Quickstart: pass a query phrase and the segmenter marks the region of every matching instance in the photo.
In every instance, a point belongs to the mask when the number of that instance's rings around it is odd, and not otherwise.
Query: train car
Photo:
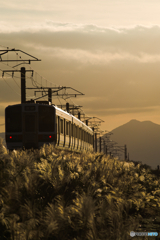
[[[5,112],[5,136],[7,147],[10,150],[23,148],[27,149],[32,148],[40,148],[44,143],[49,144],[49,143],[53,144],[58,147],[65,148],[78,151],[83,150],[93,150],[93,133],[92,129],[87,126],[81,121],[72,115],[53,105],[38,103],[24,103],[6,107]]]

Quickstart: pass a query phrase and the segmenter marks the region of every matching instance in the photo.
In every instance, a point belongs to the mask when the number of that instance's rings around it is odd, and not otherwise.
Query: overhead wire
[[[46,91],[44,90],[44,86],[42,86],[42,78],[44,82],[45,80],[46,82],[46,86],[47,84],[47,82],[51,84],[49,85],[55,85],[53,86],[58,87],[56,84],[43,77],[42,75],[38,74],[39,73],[34,70],[35,74],[39,76],[41,79],[41,85],[35,78],[34,80],[33,76],[30,77],[26,76],[26,79],[30,79],[33,86],[39,88],[40,85],[41,87],[46,94]],[[15,51],[13,52],[17,55],[17,59],[18,57],[23,60],[21,56],[19,55],[17,51]],[[11,49],[11,48],[0,45],[1,46],[7,49]],[[13,68],[13,67],[4,63],[3,64],[8,66],[12,68]],[[30,70],[34,71],[33,70],[31,67],[32,66],[29,66]],[[25,61],[22,63],[26,65],[26,63]],[[20,78],[18,77],[14,76],[16,77],[14,78]],[[61,98],[64,99],[64,97]],[[18,85],[16,82],[15,83]],[[28,93],[27,95],[29,95]],[[14,80],[15,82],[15,79]]]
[[[3,76],[2,78],[6,83],[17,95],[22,96],[14,90],[7,82]]]
[[[51,84],[49,85],[53,84],[55,87],[59,87],[56,84],[43,77],[42,75],[38,74],[38,72],[34,71],[36,75],[38,75],[41,79],[41,83],[39,83],[35,78],[34,80],[33,76],[28,77],[27,75],[26,78],[26,79],[30,79],[32,83],[33,86],[39,88],[40,85],[41,87],[46,94],[46,91],[44,90],[44,86],[42,86],[42,80],[47,82]],[[77,106],[79,105],[75,104],[71,98],[71,97],[64,99],[66,98],[62,97],[61,97],[66,103],[67,101],[66,99],[69,99],[73,104],[73,105]],[[17,56],[18,59],[18,57],[23,60],[21,56],[19,55],[17,51],[14,51]],[[17,86],[20,88],[20,87],[17,83],[14,78],[20,78],[15,76],[14,77],[13,79]],[[11,49],[11,48],[1,45],[0,46],[6,48],[5,50],[10,49]],[[57,98],[61,105],[62,105],[62,104],[59,97],[57,95]],[[90,116],[86,115],[86,114],[80,107],[80,109],[83,113],[84,114],[88,117]],[[29,66],[30,70],[34,70],[30,67],[32,66]],[[11,86],[5,81],[8,85],[11,89]],[[27,95],[27,99],[28,98],[31,97],[29,94],[26,94],[30,96],[28,97]],[[26,65],[26,63],[24,60],[23,64]],[[6,74],[8,75],[12,77],[10,74]],[[31,96],[33,97],[31,98],[35,98],[35,96]],[[13,68],[12,66],[8,65],[10,67]],[[6,65],[8,64],[2,63],[5,65]],[[12,89],[13,91],[17,92],[14,90],[13,89],[13,88]],[[3,70],[0,69],[2,72]]]
[[[15,78],[19,78],[17,77],[12,77],[14,76],[6,72],[7,75],[11,77],[9,78],[12,78],[17,86],[20,88],[20,87],[16,81]],[[14,92],[20,96],[19,92],[18,94],[17,91],[15,91],[5,79],[3,75],[2,78],[6,83]],[[5,63],[1,61],[0,62],[1,63],[6,66],[12,68],[14,68],[8,64]],[[6,50],[9,50],[9,47],[6,47],[2,45],[0,45],[2,47],[6,48],[5,50],[4,48],[4,52]],[[0,71],[2,71],[3,74],[3,70],[1,68]],[[7,55],[7,61],[8,59],[8,53]]]

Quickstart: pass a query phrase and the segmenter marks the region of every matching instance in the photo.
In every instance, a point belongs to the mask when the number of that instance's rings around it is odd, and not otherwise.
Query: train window
[[[42,132],[47,132],[54,131],[55,119],[55,109],[53,107],[45,106],[46,105],[42,106],[40,104],[38,113],[39,125],[39,131]]]
[[[74,126],[75,125],[71,124],[71,136],[73,137]]]
[[[76,125],[75,127],[75,136],[77,139],[77,129],[78,129]]]
[[[76,137],[76,127],[77,126],[73,125],[73,136]]]
[[[74,124],[74,137],[76,137],[76,126]]]
[[[81,128],[79,128],[79,139],[81,139]]]
[[[11,106],[13,107],[6,108],[6,113],[5,117],[6,117],[5,121],[6,127],[6,132],[21,132],[22,130],[22,111],[21,106]]]
[[[77,138],[79,138],[79,127],[77,125]]]
[[[66,135],[69,135],[69,122],[66,122]]]
[[[76,136],[78,139],[78,125],[76,128]]]
[[[59,129],[58,122],[58,116],[56,117],[57,129],[57,133],[59,133]]]
[[[70,121],[69,126],[70,136],[72,136],[72,123]]]
[[[73,136],[73,124],[71,122],[71,136]]]
[[[76,128],[74,124],[73,127],[73,136],[76,137]]]
[[[72,126],[72,135],[74,138],[74,123]]]
[[[63,126],[63,119],[60,119],[60,130],[61,128],[60,132],[63,134],[64,131]]]
[[[69,122],[69,136],[71,136],[71,122]]]

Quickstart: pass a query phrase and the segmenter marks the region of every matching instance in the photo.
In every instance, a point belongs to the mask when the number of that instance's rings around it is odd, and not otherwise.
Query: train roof
[[[71,114],[65,111],[60,108],[59,108],[56,106],[54,106],[57,112],[59,112],[58,116],[59,115],[63,117],[64,115],[66,119],[66,115],[68,118],[68,120],[72,120],[70,119],[73,118],[73,122],[79,125],[80,126],[86,128],[84,129],[88,129],[88,130],[93,132],[93,130],[79,119],[74,116]]]

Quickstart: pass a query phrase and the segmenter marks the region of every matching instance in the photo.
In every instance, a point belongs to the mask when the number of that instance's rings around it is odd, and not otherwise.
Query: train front
[[[33,148],[40,148],[44,143],[49,144],[49,143],[56,144],[56,123],[55,110],[54,106],[42,104],[28,103],[23,103],[25,104],[20,104],[9,106],[5,109],[5,135],[7,147],[10,150],[22,148],[28,149]]]

